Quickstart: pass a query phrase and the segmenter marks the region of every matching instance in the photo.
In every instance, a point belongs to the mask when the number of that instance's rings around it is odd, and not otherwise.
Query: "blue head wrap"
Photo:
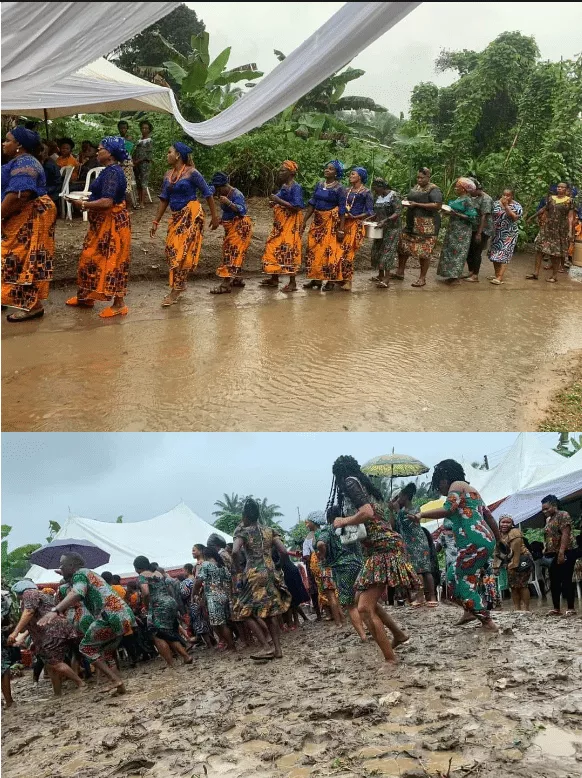
[[[226,186],[229,182],[229,178],[227,174],[223,172],[216,172],[213,176],[212,180],[210,182],[212,186],[217,187]]]
[[[38,133],[27,129],[23,126],[19,125],[9,131],[18,143],[28,152],[32,152],[37,148],[40,143],[40,137]]]
[[[180,142],[174,142],[172,145],[176,151],[180,156],[185,163],[187,162],[188,156],[192,153],[192,149],[184,143]]]
[[[311,522],[319,526],[322,526],[326,524],[326,515],[324,511],[318,510],[319,511],[314,511],[308,514],[305,521]]]
[[[119,136],[107,136],[102,139],[100,145],[104,148],[119,162],[126,160],[129,158],[125,145],[125,140]]]
[[[17,595],[21,595],[25,591],[31,589],[38,589],[37,585],[33,582],[27,579],[24,579],[19,581],[10,588],[12,592]]]
[[[325,167],[332,166],[336,169],[336,175],[338,180],[342,178],[344,174],[344,166],[339,160],[335,159],[328,162]]]
[[[352,170],[358,173],[360,177],[363,184],[365,184],[366,183],[368,178],[368,173],[367,171],[364,167],[356,166],[352,168]]]

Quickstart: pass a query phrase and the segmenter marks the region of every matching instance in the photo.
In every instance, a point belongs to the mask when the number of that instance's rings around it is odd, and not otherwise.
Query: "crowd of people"
[[[347,171],[337,158],[324,166],[322,178],[307,203],[297,178],[299,166],[292,160],[283,161],[278,173],[278,191],[268,198],[273,210],[273,226],[262,253],[263,287],[278,289],[281,276],[287,279],[280,291],[293,293],[297,288],[296,277],[304,262],[307,278],[304,288],[329,292],[337,288],[351,292],[355,257],[362,244],[368,221],[382,233],[372,241],[371,261],[378,274],[371,278],[379,289],[388,289],[391,280],[402,282],[409,258],[417,260],[421,270],[412,287],[424,287],[444,216],[448,221],[436,273],[449,284],[478,281],[484,251],[492,262],[491,284],[505,284],[504,275],[515,250],[523,208],[509,187],[495,200],[474,177],[460,177],[455,184],[455,198],[444,204],[442,192],[426,167],[419,168],[416,185],[402,198],[383,178],[375,178],[368,189],[368,171],[359,165],[349,169],[347,186],[342,183]],[[7,317],[11,323],[44,316],[43,306],[53,274],[54,237],[62,169],[73,169],[68,193],[84,190],[86,177],[94,167],[102,169],[89,186],[89,199],[73,199],[73,206],[88,213],[89,226],[78,263],[78,294],[67,301],[70,306],[92,308],[97,300],[112,303],[98,314],[104,318],[127,315],[126,297],[131,255],[131,224],[127,201],[130,193],[136,208],[144,208],[153,156],[152,124],[145,119],[140,125],[141,138],[134,144],[129,137],[127,121],[118,123],[118,136],[106,136],[96,148],[90,141],[83,142],[78,159],[73,153],[75,145],[71,138],[62,138],[58,145],[41,142],[38,133],[19,124],[8,133],[2,149],[7,162],[2,167],[2,305],[17,309]],[[242,271],[254,229],[244,195],[230,184],[228,175],[218,170],[207,183],[192,161],[190,146],[177,140],[167,151],[168,168],[159,196],[160,204],[149,233],[154,237],[169,206],[170,212],[165,248],[169,269],[169,292],[162,301],[164,308],[177,303],[199,261],[206,218],[199,198],[206,200],[210,213],[210,229],[224,228],[222,262],[216,272],[220,282],[210,292],[221,295],[243,286]],[[544,257],[551,272],[546,280],[555,284],[569,263],[576,236],[582,239],[582,222],[574,200],[577,190],[565,183],[557,183],[539,205],[535,215],[539,223],[534,272],[526,277],[538,281]],[[307,229],[305,252],[301,240]]]
[[[88,570],[81,555],[67,553],[60,560],[61,584],[41,590],[26,578],[11,586],[21,614],[17,619],[8,591],[2,594],[2,689],[6,705],[12,704],[10,679],[11,653],[16,645],[31,644],[35,654],[34,677],[37,682],[43,667],[59,696],[63,679],[83,688],[96,670],[108,680],[111,692],[125,693],[118,655],[123,648],[131,665],[161,657],[170,668],[176,658],[188,665],[194,661],[194,647],[228,653],[246,651],[254,662],[276,661],[283,656],[281,634],[311,620],[304,608],[310,607],[318,621],[328,612],[330,622],[342,627],[346,615],[361,641],[374,640],[387,663],[396,661],[395,649],[412,639],[385,604],[439,608],[436,592],[443,588],[441,602],[449,601],[463,608],[459,626],[474,620],[491,633],[498,630],[491,613],[500,594],[495,579],[505,569],[516,610],[529,610],[529,583],[536,551],[508,515],[501,516],[498,524],[475,489],[467,482],[462,466],[453,460],[444,460],[435,466],[431,487],[446,498],[441,508],[426,511],[414,509],[415,484],[407,484],[394,499],[387,499],[351,456],[341,456],[334,462],[332,486],[326,509],[310,513],[305,521],[307,532],[301,552],[288,551],[277,530],[261,523],[258,502],[247,498],[231,544],[218,532],[192,548],[193,562],[185,565],[181,573],[173,576],[143,555],[134,560],[135,576],[122,582],[119,576]],[[575,617],[575,569],[582,557],[582,534],[575,537],[572,519],[552,494],[542,500],[545,542],[540,552],[549,575],[552,604],[549,617]],[[432,535],[422,521],[436,518],[444,521]],[[439,571],[438,552],[444,551],[444,572]],[[568,609],[562,612],[562,598]]]

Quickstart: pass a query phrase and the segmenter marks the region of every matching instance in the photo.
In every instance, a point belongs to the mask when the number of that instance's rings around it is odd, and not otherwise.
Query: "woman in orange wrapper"
[[[265,287],[278,288],[279,275],[289,275],[289,282],[281,290],[285,292],[293,292],[297,290],[296,275],[301,265],[301,257],[302,211],[304,204],[302,187],[294,181],[298,170],[297,163],[288,159],[282,163],[279,172],[279,182],[282,186],[277,193],[270,196],[270,203],[274,210],[273,228],[267,240],[262,260],[264,273],[268,274],[271,278],[264,279],[260,285]]]
[[[367,170],[362,167],[354,167],[350,173],[349,178],[350,188],[346,191],[345,214],[340,220],[340,226],[337,234],[341,244],[341,275],[338,280],[343,281],[341,289],[345,291],[351,291],[355,256],[363,241],[365,234],[363,223],[364,219],[374,214],[374,205],[372,193],[365,186],[368,176]]]
[[[211,182],[222,211],[222,222],[225,232],[222,250],[223,262],[217,269],[216,274],[221,279],[221,283],[211,290],[211,294],[219,294],[230,293],[232,287],[244,287],[244,282],[241,277],[242,267],[252,239],[252,223],[247,214],[247,208],[244,196],[240,191],[229,184],[228,176],[222,172],[216,172]]]
[[[344,172],[343,164],[337,159],[326,164],[324,171],[324,181],[317,184],[305,214],[302,231],[313,213],[313,218],[308,235],[306,260],[308,281],[303,287],[307,289],[321,289],[324,279],[327,283],[324,288],[325,292],[333,287],[332,281],[341,281],[341,246],[336,235],[340,226],[340,218],[345,215],[346,193],[340,182]]]
[[[16,322],[42,317],[45,312],[41,302],[48,297],[49,283],[53,273],[54,238],[56,207],[47,193],[45,173],[42,166],[32,154],[41,143],[37,133],[19,126],[8,132],[3,147],[4,154],[10,161],[2,167],[2,204],[1,209],[2,231],[2,304],[19,310],[7,316],[7,321]]]
[[[127,290],[131,248],[131,223],[125,200],[127,184],[121,164],[127,157],[123,138],[115,136],[104,137],[99,145],[97,155],[99,164],[105,168],[90,185],[91,194],[88,201],[73,201],[75,207],[88,211],[89,227],[79,260],[77,284],[78,288],[77,296],[68,299],[66,305],[83,308],[93,308],[95,301],[112,301],[112,305],[99,313],[100,318],[109,318],[119,315],[124,316],[129,312],[125,302]]]
[[[207,202],[211,213],[211,229],[216,230],[220,223],[217,213],[212,190],[194,165],[191,159],[192,149],[184,143],[176,142],[168,149],[167,162],[173,167],[165,174],[160,195],[160,205],[150,232],[151,238],[155,235],[161,219],[169,204],[172,214],[167,234],[165,252],[170,269],[169,276],[170,293],[163,299],[162,306],[167,307],[177,303],[186,286],[188,276],[198,265],[203,236],[205,214],[197,197],[198,189]]]

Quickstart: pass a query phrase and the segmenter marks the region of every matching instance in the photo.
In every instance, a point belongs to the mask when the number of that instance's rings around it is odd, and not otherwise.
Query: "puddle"
[[[567,757],[574,756],[576,752],[576,744],[582,744],[582,732],[576,733],[561,729],[551,725],[547,725],[536,737],[533,742],[533,746],[538,746],[546,756],[559,757]]]
[[[267,741],[259,740],[250,740],[242,743],[240,747],[242,751],[249,753],[260,753],[268,749],[272,748],[272,744]]]
[[[391,758],[380,758],[376,759],[372,759],[366,762],[366,770],[373,774],[375,772],[381,775],[394,777],[395,776],[400,776],[405,769],[412,768],[419,768],[419,761],[408,758],[401,758],[397,759]]]
[[[297,764],[297,763],[301,757],[301,754],[295,752],[286,755],[277,760],[276,765],[281,769],[292,767]]]

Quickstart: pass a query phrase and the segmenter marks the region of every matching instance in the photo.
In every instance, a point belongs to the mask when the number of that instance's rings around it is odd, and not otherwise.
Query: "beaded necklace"
[[[347,213],[350,213],[355,203],[356,198],[358,194],[365,190],[365,186],[360,186],[360,188],[356,190],[352,187],[349,191],[346,197],[346,207],[345,209]],[[353,195],[351,202],[350,201],[350,195]]]

